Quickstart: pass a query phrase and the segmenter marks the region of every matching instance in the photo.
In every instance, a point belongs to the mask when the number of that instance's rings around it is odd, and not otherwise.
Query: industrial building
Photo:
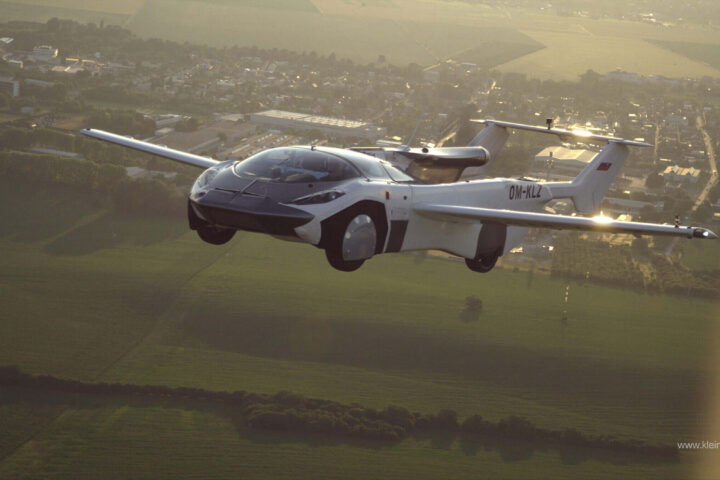
[[[32,55],[32,59],[39,62],[47,62],[56,61],[58,54],[58,49],[48,45],[41,45],[33,48]]]
[[[20,83],[12,78],[0,77],[0,92],[4,93],[11,97],[18,97],[20,94]]]
[[[250,121],[255,124],[275,129],[318,130],[329,135],[338,136],[363,138],[373,142],[385,136],[386,132],[385,128],[371,125],[365,122],[341,119],[317,115],[275,110],[269,110],[251,114]]]
[[[535,156],[533,167],[534,174],[540,177],[555,180],[561,180],[575,177],[595,157],[596,153],[588,150],[580,149],[571,149],[561,146],[546,147]]]

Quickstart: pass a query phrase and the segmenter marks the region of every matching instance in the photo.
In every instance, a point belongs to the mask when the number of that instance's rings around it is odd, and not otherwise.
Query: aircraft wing
[[[569,130],[560,128],[537,126],[508,122],[494,120],[476,119],[471,119],[470,122],[488,125],[494,125],[505,128],[510,128],[556,135],[562,139],[572,139],[576,141],[608,143],[616,143],[631,146],[649,147],[653,145],[644,142],[594,134],[581,130]]]
[[[217,165],[219,162],[210,158],[192,154],[172,149],[162,146],[99,130],[93,129],[82,129],[80,133],[87,136],[143,152],[159,156],[204,169]]]
[[[491,222],[517,226],[557,229],[570,229],[611,233],[619,233],[639,235],[655,235],[682,236],[690,238],[714,239],[718,236],[706,228],[687,226],[678,226],[666,224],[656,224],[635,222],[619,221],[606,217],[584,217],[495,209],[421,203],[414,206],[414,211],[421,215],[443,221],[456,222]]]

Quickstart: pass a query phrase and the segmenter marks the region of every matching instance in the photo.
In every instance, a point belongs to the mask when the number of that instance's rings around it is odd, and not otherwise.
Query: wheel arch
[[[370,214],[376,224],[377,237],[376,241],[375,254],[383,253],[389,230],[385,204],[372,200],[362,200],[321,221],[321,237],[317,247],[325,249],[331,246],[331,239],[334,234],[334,226],[338,220],[350,216],[362,213],[366,213]]]

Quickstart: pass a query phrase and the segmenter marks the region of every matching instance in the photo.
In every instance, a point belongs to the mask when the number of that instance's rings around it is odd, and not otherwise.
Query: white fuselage
[[[534,212],[542,211],[544,205],[552,199],[552,193],[545,185],[529,181],[498,178],[497,179],[464,181],[456,183],[427,185],[395,183],[379,181],[357,180],[344,187],[348,194],[328,204],[302,206],[301,208],[316,216],[313,221],[296,229],[298,236],[307,243],[316,244],[320,241],[322,220],[362,200],[373,200],[385,203],[389,232],[385,251],[440,250],[466,258],[474,258],[477,250],[478,236],[483,227],[483,223],[473,222],[443,221],[420,214],[413,210],[413,204],[428,203]],[[526,227],[508,226],[503,254],[519,244],[528,231]],[[399,249],[387,249],[393,234],[393,222],[407,222]]]

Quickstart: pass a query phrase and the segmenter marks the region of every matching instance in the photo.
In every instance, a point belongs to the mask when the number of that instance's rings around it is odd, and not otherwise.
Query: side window
[[[390,178],[388,174],[382,166],[379,160],[367,157],[366,159],[364,155],[356,155],[358,156],[353,156],[352,161],[354,165],[358,167],[365,176],[370,179],[374,179],[389,180]]]
[[[400,182],[415,182],[418,180],[397,168],[388,162],[383,162],[382,165],[385,169],[393,181]]]

